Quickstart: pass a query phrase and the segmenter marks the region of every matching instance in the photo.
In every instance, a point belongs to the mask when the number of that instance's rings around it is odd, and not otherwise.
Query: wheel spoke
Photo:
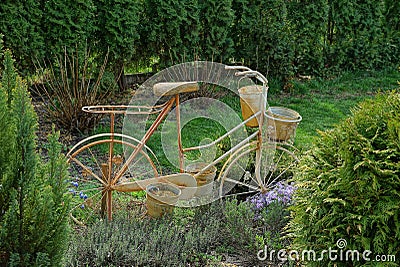
[[[230,194],[223,196],[226,197],[230,197],[243,195],[252,194],[260,191],[259,190],[258,188],[257,190],[242,192]]]
[[[96,193],[82,202],[74,206],[71,210],[71,212],[79,207],[83,206],[81,205],[83,204],[91,202],[89,201],[92,200],[97,196],[100,194],[102,194],[102,191],[100,191]],[[102,195],[102,199],[104,196],[105,195]]]
[[[92,188],[80,190],[78,191],[84,193],[94,191],[98,191],[103,189],[105,187],[99,187],[95,188]]]
[[[295,165],[298,160],[297,159],[293,152],[274,143],[270,144],[263,151],[261,165],[263,173],[262,174],[262,185],[259,184],[254,174],[249,176],[250,172],[253,167],[241,164],[241,158],[253,151],[256,151],[256,147],[251,148],[234,155],[223,167],[221,171],[220,178],[221,183],[219,186],[219,195],[224,196],[224,191],[223,188],[226,187],[223,183],[230,183],[248,188],[250,191],[240,192],[235,192],[231,194],[225,194],[226,195],[237,195],[248,194],[251,192],[261,192],[263,188],[268,188],[278,181],[285,179],[287,175]],[[245,172],[245,179],[235,179],[237,176],[235,172],[235,168]],[[233,167],[233,165],[237,166],[239,167]],[[246,166],[246,168],[242,167]]]
[[[235,184],[244,186],[248,188],[256,191],[260,189],[259,188],[255,186],[253,186],[249,184],[236,180],[228,178],[225,179],[226,182],[230,182],[235,183]]]
[[[275,183],[277,181],[279,181],[282,176],[296,164],[291,163],[288,167],[287,167],[281,172],[271,181],[269,180],[273,177],[271,175],[269,179],[268,178],[268,182],[267,185]],[[274,172],[275,174],[275,169]]]
[[[88,173],[98,180],[98,181],[104,185],[106,185],[105,181],[98,176],[89,169],[91,168],[86,167],[82,162],[75,157],[70,159],[72,160],[76,163],[81,167]]]
[[[101,169],[101,163],[100,165],[97,159],[97,158],[92,151],[91,147],[88,147],[88,150],[91,156],[91,160],[92,159],[94,160],[96,165],[98,168],[99,169]]]

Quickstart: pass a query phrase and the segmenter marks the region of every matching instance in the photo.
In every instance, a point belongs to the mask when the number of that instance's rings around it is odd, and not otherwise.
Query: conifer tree
[[[218,1],[210,0],[206,0],[202,1],[199,1],[200,7],[200,22],[202,27],[202,31],[200,39],[200,44],[202,51],[202,58],[206,60],[226,63],[233,53],[233,41],[230,35],[230,33],[235,14],[232,8],[232,0],[222,0]]]
[[[13,50],[14,56],[21,71],[31,70],[33,69],[32,58],[43,56],[45,48],[44,43],[43,25],[42,18],[44,18],[43,13],[42,1],[32,0],[2,0],[0,7],[0,15],[1,19],[0,28],[0,32],[4,34],[5,46]]]
[[[16,73],[14,67],[14,61],[12,57],[12,54],[10,50],[6,50],[5,52],[4,63],[4,68],[2,78],[2,85],[7,93],[7,104],[9,108],[11,105],[12,95],[12,91],[15,87],[16,83]]]
[[[114,70],[114,74],[117,78],[120,89],[123,90],[127,86],[124,74],[124,65],[128,62],[138,53],[138,42],[140,37],[138,32],[140,17],[139,17],[142,7],[141,1],[135,0],[120,0],[116,1],[104,0],[98,0],[96,4],[98,15],[96,31],[96,35],[99,41],[97,46],[104,57],[108,56]]]
[[[32,105],[26,83],[20,77],[15,74],[12,62],[8,59],[9,66],[5,67],[3,76],[3,80],[8,80],[10,84],[15,84],[15,88],[12,88],[12,98],[10,108],[7,104],[8,99],[6,86],[0,86],[0,136],[0,145],[5,145],[6,149],[0,152],[0,165],[2,171],[0,175],[0,266],[60,266],[67,239],[68,227],[67,221],[69,206],[68,196],[66,192],[66,181],[68,177],[66,162],[61,153],[61,148],[57,140],[59,136],[55,134],[49,137],[48,152],[49,159],[48,163],[43,163],[38,156],[36,144],[37,116]],[[11,57],[11,53],[6,52],[5,57]]]
[[[4,246],[11,256],[19,255],[21,265],[29,260],[29,253],[25,253],[31,250],[31,244],[25,241],[30,241],[28,229],[30,223],[26,215],[30,193],[34,185],[35,172],[38,159],[35,151],[36,145],[35,136],[35,132],[37,128],[37,119],[26,90],[26,83],[25,85],[19,76],[16,80],[16,87],[14,91],[14,98],[12,102],[11,112],[13,121],[11,122],[15,126],[13,134],[15,135],[15,145],[9,176],[7,179],[7,185],[6,189],[9,194],[9,206],[4,215],[3,227],[2,228],[3,232],[1,238],[5,242]]]
[[[14,142],[12,132],[13,134],[13,125],[10,118],[10,111],[8,103],[8,99],[11,99],[7,90],[5,86],[2,86],[6,81],[11,79],[10,75],[12,75],[10,72],[4,71],[2,78],[2,83],[0,86],[0,148],[0,191],[0,222],[8,206],[9,202],[9,196],[7,193],[9,188],[8,181],[9,181],[8,176],[12,158],[13,156],[13,146]],[[8,61],[9,53],[6,53],[6,57],[5,61]],[[0,240],[0,248],[1,246],[1,238]]]
[[[181,62],[184,49],[182,43],[182,34],[181,29],[184,20],[187,16],[187,11],[183,8],[185,0],[147,0],[145,8],[146,14],[149,24],[146,26],[148,30],[146,34],[148,39],[149,48],[154,54],[158,54],[160,58],[160,66],[162,67],[170,66]]]
[[[45,38],[46,52],[49,54],[63,54],[65,49],[69,52],[75,52],[76,46],[81,47],[85,47],[88,40],[96,39],[94,34],[95,26],[94,18],[95,18],[96,7],[91,0],[82,1],[78,0],[72,0],[68,1],[44,1],[43,25],[42,26]]]

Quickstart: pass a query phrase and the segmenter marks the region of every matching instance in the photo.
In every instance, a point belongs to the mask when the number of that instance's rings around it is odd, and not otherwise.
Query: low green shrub
[[[261,220],[257,220],[251,201],[239,201],[235,199],[229,199],[190,209],[176,208],[173,215],[159,219],[144,218],[141,214],[131,210],[129,214],[119,211],[112,221],[99,221],[87,228],[77,230],[71,242],[66,258],[65,266],[210,266],[220,264],[226,254],[239,258],[248,265],[266,264],[257,260],[257,252],[266,245],[275,249],[283,249],[286,245],[279,239],[283,224],[278,213],[286,214],[282,205],[274,209],[274,216],[270,220],[268,216]],[[275,229],[272,224],[278,224],[280,229]]]
[[[298,189],[295,195],[295,203],[292,209],[292,220],[290,224],[290,231],[294,241],[292,247],[298,251],[315,250],[317,258],[322,257],[320,261],[312,260],[305,262],[310,266],[391,266],[398,266],[400,249],[400,136],[400,95],[399,90],[384,94],[379,94],[373,99],[365,101],[352,111],[351,117],[337,125],[334,129],[322,132],[311,151],[301,159],[298,172],[295,178]],[[382,263],[372,262],[375,255],[395,255],[397,262],[388,262]],[[330,248],[337,251],[335,260],[321,253]],[[360,254],[359,258],[346,256],[348,252],[357,250]],[[362,257],[362,253],[367,250],[373,253],[367,256],[371,261]],[[338,255],[343,250],[343,256]]]

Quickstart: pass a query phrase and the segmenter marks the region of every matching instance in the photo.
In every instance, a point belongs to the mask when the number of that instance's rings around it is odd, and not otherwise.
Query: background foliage
[[[0,5],[0,15],[3,19],[0,25],[0,33],[4,33],[5,47],[13,49],[19,71],[33,70],[32,59],[41,58],[64,51],[64,47],[73,48],[85,43],[101,60],[109,49],[110,61],[110,69],[118,78],[125,66],[153,67],[154,70],[185,61],[200,59],[226,63],[239,62],[288,82],[296,74],[326,76],[339,71],[361,69],[379,69],[399,63],[400,51],[400,24],[398,16],[400,9],[400,1],[382,0],[318,0],[314,1],[260,0],[255,1],[233,0],[205,1],[157,0],[69,1],[15,1],[7,0]],[[122,80],[120,87],[126,86]]]

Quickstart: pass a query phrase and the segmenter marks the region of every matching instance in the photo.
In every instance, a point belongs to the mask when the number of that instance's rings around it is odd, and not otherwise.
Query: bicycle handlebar
[[[228,70],[240,70],[251,71],[251,69],[247,67],[243,66],[225,66],[225,69]]]
[[[268,83],[268,81],[266,77],[259,72],[257,71],[251,70],[250,68],[243,66],[225,66],[225,69],[228,70],[241,70],[237,72],[236,71],[235,76],[239,76],[254,77],[265,85],[269,84]]]

